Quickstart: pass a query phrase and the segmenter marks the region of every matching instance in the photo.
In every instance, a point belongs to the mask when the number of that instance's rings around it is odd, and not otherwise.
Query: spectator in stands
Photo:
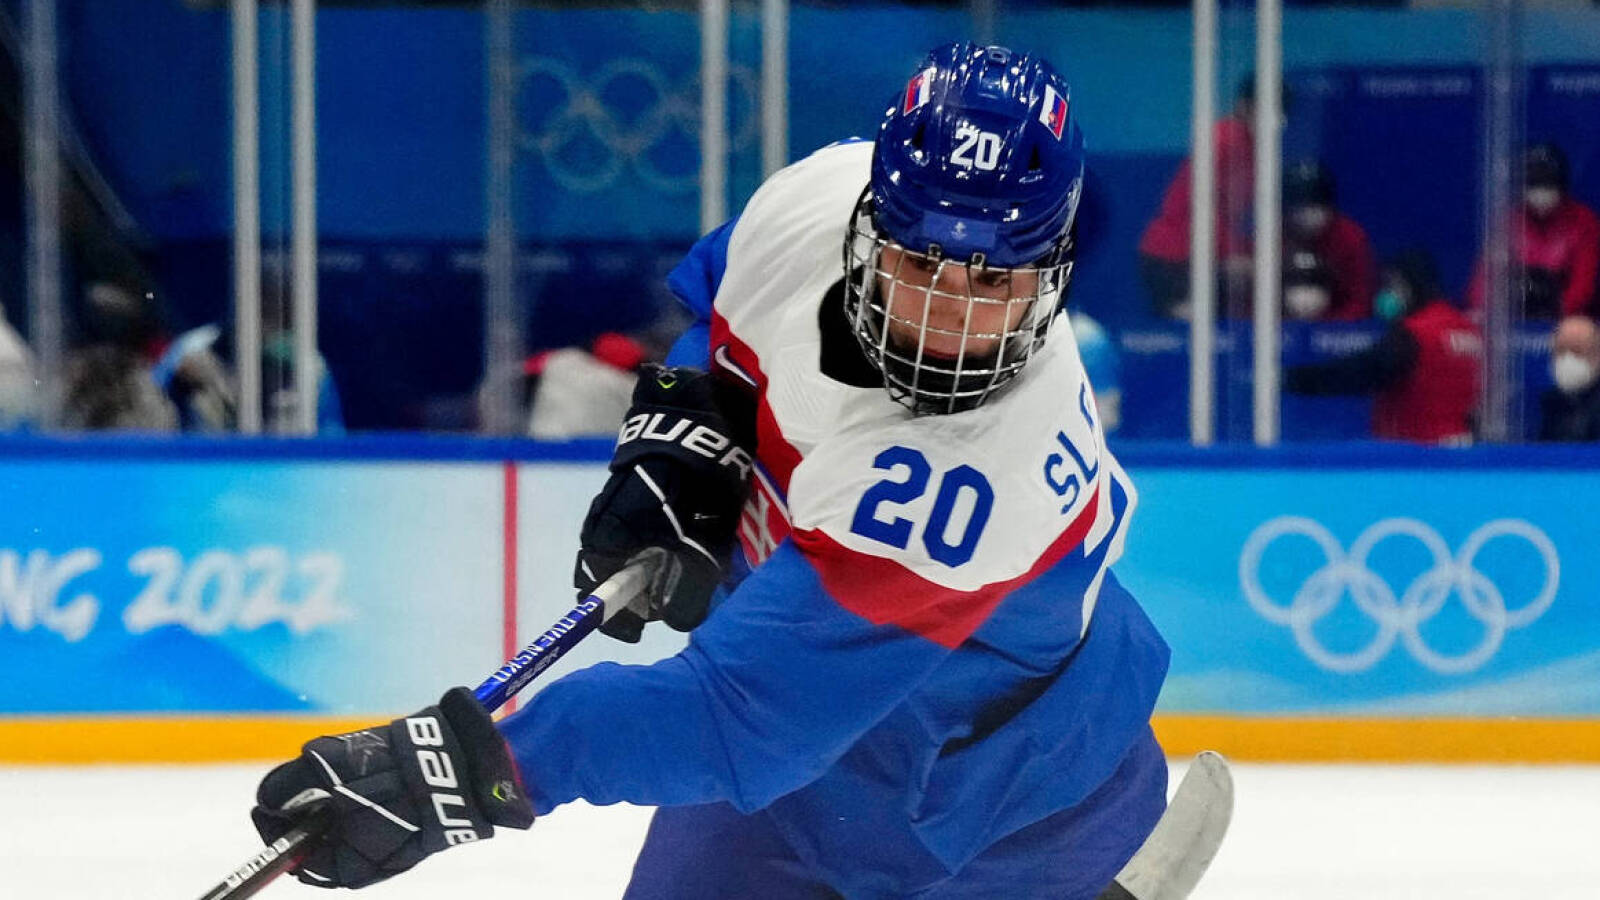
[[[262,374],[262,419],[264,431],[269,434],[292,434],[297,432],[300,412],[299,374],[296,370],[296,339],[293,327],[293,301],[287,285],[275,285],[270,293],[264,285],[262,312],[261,370]],[[315,426],[317,435],[325,437],[342,435],[344,431],[342,401],[335,381],[325,359],[317,351],[312,358],[313,371],[308,379],[315,395]]]
[[[1337,208],[1335,180],[1325,166],[1312,159],[1293,164],[1285,174],[1283,192],[1285,211],[1283,250],[1286,262],[1285,309],[1287,317],[1302,320],[1353,321],[1371,317],[1371,302],[1376,290],[1376,261],[1368,238],[1361,226]],[[1289,272],[1297,263],[1305,274],[1320,268],[1326,292],[1302,289],[1291,295]],[[1313,282],[1302,282],[1308,289]]]
[[[1593,319],[1586,316],[1571,316],[1562,320],[1555,332],[1552,349],[1551,370],[1554,384],[1541,394],[1541,417],[1538,439],[1542,441],[1600,441],[1600,370],[1600,330]]]
[[[1217,262],[1221,273],[1218,308],[1221,314],[1243,314],[1249,305],[1253,239],[1252,231],[1254,127],[1255,105],[1253,74],[1240,83],[1231,112],[1214,125],[1216,178],[1215,241]],[[1190,314],[1189,258],[1190,254],[1190,206],[1193,189],[1192,160],[1185,160],[1164,193],[1158,213],[1146,228],[1139,243],[1140,273],[1157,315],[1186,320]]]
[[[1476,326],[1441,293],[1433,259],[1425,251],[1411,250],[1396,257],[1382,272],[1383,289],[1373,301],[1377,314],[1392,325],[1369,350],[1331,361],[1294,367],[1287,372],[1286,387],[1290,392],[1317,395],[1344,394],[1375,394],[1372,434],[1381,439],[1459,446],[1472,443],[1482,361],[1482,338]]]
[[[1331,271],[1322,257],[1310,249],[1300,249],[1285,253],[1283,277],[1283,316],[1286,321],[1320,321],[1326,318],[1333,303],[1334,280]]]
[[[570,347],[544,351],[528,358],[523,367],[523,395],[528,414],[526,436],[543,440],[564,440],[586,437],[615,437],[630,403],[639,368],[648,361],[659,361],[662,354],[635,338],[615,331],[599,334],[588,347]]]
[[[154,379],[178,411],[181,430],[185,432],[224,433],[232,431],[237,423],[237,395],[232,374],[218,354],[217,342],[222,333],[220,326],[208,324],[184,332],[174,339],[153,370]]]
[[[169,432],[177,429],[177,413],[151,379],[148,367],[141,364],[136,356],[112,345],[95,344],[70,353],[64,367],[65,396],[63,401],[62,426],[69,430],[99,430]]]
[[[1569,172],[1566,154],[1554,143],[1541,143],[1528,148],[1525,157],[1525,186],[1522,204],[1509,228],[1515,270],[1521,269],[1521,285],[1513,287],[1512,296],[1521,299],[1523,318],[1555,320],[1568,315],[1595,315],[1597,279],[1600,275],[1600,216],[1569,193]],[[1485,262],[1480,258],[1469,291],[1469,308],[1475,312],[1482,311],[1486,293]]]
[[[153,379],[150,355],[160,336],[154,303],[114,283],[98,282],[86,289],[82,324],[83,342],[66,354],[63,377],[62,426],[68,429],[104,430],[171,431],[177,428],[177,412]]]
[[[31,351],[19,333],[12,326],[2,310],[0,310],[0,430],[10,430],[35,424],[38,411],[38,393],[35,382],[36,362]]]
[[[184,432],[225,433],[238,429],[238,394],[232,338],[217,324],[208,324],[186,331],[173,340],[154,368],[155,380],[177,409]],[[261,421],[264,434],[293,434],[298,432],[299,395],[296,389],[295,356],[291,298],[280,278],[264,275],[261,310]],[[316,433],[324,437],[344,434],[340,396],[325,361],[319,354],[314,358],[316,395]]]

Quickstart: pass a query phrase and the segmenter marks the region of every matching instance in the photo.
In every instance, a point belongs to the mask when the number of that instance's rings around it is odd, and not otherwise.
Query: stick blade
[[[1167,808],[1149,837],[1115,879],[1115,884],[1134,900],[1186,900],[1213,860],[1229,827],[1233,809],[1233,781],[1226,759],[1214,751],[1203,751],[1194,759]]]

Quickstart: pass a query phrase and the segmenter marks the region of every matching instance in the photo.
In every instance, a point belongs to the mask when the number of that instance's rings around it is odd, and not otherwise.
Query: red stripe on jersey
[[[758,463],[753,470],[747,502],[742,510],[737,534],[746,559],[752,569],[764,563],[776,549],[779,544],[790,535],[791,527],[784,498],[765,472],[765,467]]]
[[[894,624],[948,648],[954,649],[979,628],[1008,593],[1042,575],[1081,544],[1096,519],[1099,487],[1076,519],[1049,545],[1027,572],[1008,580],[985,585],[973,591],[962,591],[942,586],[921,577],[894,560],[850,550],[818,529],[794,530],[792,538],[818,572],[824,587],[843,607],[877,625]]]
[[[785,496],[788,492],[791,474],[802,458],[801,454],[784,438],[766,396],[768,380],[761,368],[758,356],[752,349],[732,333],[724,317],[713,311],[711,326],[710,344],[713,361],[719,348],[725,347],[732,362],[756,380],[757,397],[757,456]]]

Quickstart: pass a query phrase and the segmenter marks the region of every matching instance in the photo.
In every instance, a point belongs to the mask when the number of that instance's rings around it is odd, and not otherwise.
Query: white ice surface
[[[1600,767],[1424,767],[1235,765],[1237,797],[1233,829],[1195,900],[1488,900],[1597,900],[1600,891]],[[0,898],[148,898],[194,900],[258,849],[244,811],[264,765],[230,766],[0,768]],[[405,875],[356,894],[319,892],[284,877],[257,896],[268,898],[404,900],[517,897],[576,900],[620,897],[650,811],[626,805],[600,808],[576,804],[540,820],[529,833],[509,833],[483,844],[450,850]]]

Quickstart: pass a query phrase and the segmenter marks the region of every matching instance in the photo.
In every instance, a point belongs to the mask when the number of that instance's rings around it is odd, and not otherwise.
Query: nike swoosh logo
[[[732,361],[726,344],[717,345],[713,353],[713,359],[716,364],[729,371],[753,387],[758,387],[756,380],[744,370]]]

